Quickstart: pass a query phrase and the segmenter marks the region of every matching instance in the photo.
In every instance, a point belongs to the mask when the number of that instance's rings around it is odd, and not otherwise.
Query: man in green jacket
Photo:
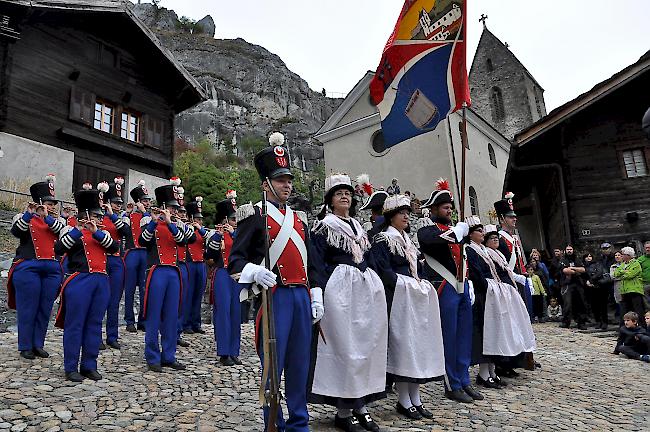
[[[640,316],[644,316],[645,312],[644,295],[642,275],[642,268],[639,260],[635,259],[635,252],[633,248],[629,247],[625,247],[620,250],[624,261],[614,272],[614,277],[620,280],[619,290],[622,296],[622,301],[624,312],[634,311]]]
[[[642,269],[642,283],[643,281],[644,294],[646,298],[646,309],[650,301],[650,241],[646,241],[644,245],[645,254],[638,258],[640,264]]]

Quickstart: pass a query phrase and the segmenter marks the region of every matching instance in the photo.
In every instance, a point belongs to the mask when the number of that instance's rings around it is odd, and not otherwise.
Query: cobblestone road
[[[0,334],[0,430],[23,431],[139,430],[156,431],[196,430],[203,431],[262,431],[260,413],[256,405],[258,366],[257,358],[251,346],[252,326],[248,323],[244,328],[243,366],[227,368],[220,366],[214,354],[212,334],[185,336],[191,343],[191,348],[181,348],[177,357],[189,367],[185,372],[156,374],[147,371],[143,359],[143,334],[122,334],[122,351],[106,350],[100,356],[100,370],[105,379],[96,383],[87,380],[78,386],[64,381],[62,369],[62,333],[59,329],[50,330],[46,348],[52,355],[49,359],[30,361],[19,358],[16,348],[16,335],[10,332]],[[544,366],[536,372],[524,372],[504,390],[485,390],[486,399],[473,405],[461,405],[444,399],[440,383],[428,383],[422,400],[435,414],[435,420],[408,423],[394,412],[395,395],[370,407],[372,412],[384,431],[539,431],[560,430],[575,431],[650,430],[650,411],[647,394],[650,383],[650,365],[611,355],[613,339],[559,329],[554,324],[535,325],[539,347],[537,358]],[[328,407],[310,406],[312,418],[311,426],[314,431],[333,431],[333,410]]]

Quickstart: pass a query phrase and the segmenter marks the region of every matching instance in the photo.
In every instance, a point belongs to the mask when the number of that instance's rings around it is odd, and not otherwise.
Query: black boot
[[[24,351],[20,351],[20,356],[24,358],[29,360],[33,360],[35,359],[35,355],[33,351],[31,350],[22,350]]]
[[[33,348],[33,352],[36,357],[45,358],[49,358],[49,356],[50,356],[48,352],[41,348]]]
[[[90,370],[86,371],[81,371],[81,375],[90,379],[94,381],[98,381],[102,379],[102,376],[96,371],[98,370]]]
[[[471,386],[465,386],[464,388],[463,386],[463,391],[474,400],[483,400],[484,396],[479,392]]]
[[[85,379],[84,376],[79,373],[75,371],[71,372],[65,372],[66,380],[74,382],[81,382]]]
[[[235,364],[233,360],[229,357],[231,356],[221,356],[219,362],[224,366],[232,366]]]

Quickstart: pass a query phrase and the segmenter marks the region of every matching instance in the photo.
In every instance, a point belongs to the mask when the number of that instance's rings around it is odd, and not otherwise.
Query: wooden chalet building
[[[170,177],[173,162],[174,120],[176,114],[193,106],[206,98],[197,82],[134,14],[129,1],[115,0],[80,0],[14,1],[0,0],[0,147],[4,155],[0,160],[0,181],[6,182],[12,178],[19,184],[37,181],[49,171],[57,174],[57,190],[68,195],[85,181],[94,183],[120,175],[126,178],[130,189],[142,177],[153,187]]]
[[[549,250],[572,243],[581,251],[588,249],[596,252],[602,242],[609,242],[618,247],[630,244],[642,251],[642,241],[650,240],[650,140],[642,130],[642,120],[650,105],[650,51],[639,60],[573,100],[559,107],[516,135],[505,180],[504,190],[515,192],[515,201],[524,247],[528,250],[534,247]]]

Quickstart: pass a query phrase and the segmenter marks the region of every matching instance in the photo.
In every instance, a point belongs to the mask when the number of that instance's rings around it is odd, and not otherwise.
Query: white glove
[[[312,312],[313,322],[314,323],[318,322],[322,318],[324,314],[323,293],[321,288],[316,287],[310,290],[311,294],[311,308]]]
[[[469,234],[469,226],[467,223],[463,222],[458,222],[455,226],[451,228],[454,232],[459,242],[465,237]]]
[[[469,291],[469,295],[471,303],[471,305],[474,305],[475,301],[475,293],[473,285],[473,282],[470,280],[468,280]]]
[[[526,283],[528,287],[530,290],[531,295],[534,295],[534,288],[533,283],[531,278],[526,278]]]
[[[277,281],[276,274],[269,270],[264,267],[260,266],[260,267],[254,276],[254,279],[257,284],[267,289],[271,288],[276,285]]]

